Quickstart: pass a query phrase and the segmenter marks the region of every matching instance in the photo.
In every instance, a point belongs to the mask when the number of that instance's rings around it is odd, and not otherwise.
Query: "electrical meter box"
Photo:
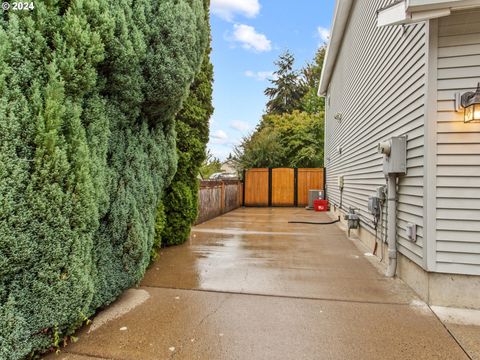
[[[385,153],[384,155],[383,170],[385,175],[392,174],[406,174],[407,170],[407,158],[406,140],[407,140],[405,136],[401,136],[397,137],[392,137],[389,141],[390,145],[389,154]]]
[[[381,208],[381,202],[379,197],[375,196],[370,196],[368,200],[368,209],[370,213],[376,217],[378,217],[380,216]]]

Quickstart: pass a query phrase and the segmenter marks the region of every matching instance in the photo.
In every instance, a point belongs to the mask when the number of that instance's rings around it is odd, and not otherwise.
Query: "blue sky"
[[[263,91],[269,84],[267,79],[275,69],[274,62],[284,50],[288,49],[296,56],[296,67],[300,68],[307,62],[312,60],[318,46],[323,43],[328,35],[334,11],[334,0],[211,0],[212,54],[215,76],[213,100],[215,108],[211,121],[211,132],[209,148],[213,155],[224,160],[243,136],[252,132],[259,121],[264,110],[266,101]]]

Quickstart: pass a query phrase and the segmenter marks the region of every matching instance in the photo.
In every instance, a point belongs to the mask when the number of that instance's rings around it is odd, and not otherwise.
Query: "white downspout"
[[[396,174],[388,174],[388,200],[387,204],[388,210],[388,222],[387,224],[388,228],[387,232],[388,254],[388,258],[389,260],[387,270],[385,275],[388,277],[394,277],[396,272],[397,262],[396,230],[397,226],[396,221],[396,196],[397,198],[396,189]]]

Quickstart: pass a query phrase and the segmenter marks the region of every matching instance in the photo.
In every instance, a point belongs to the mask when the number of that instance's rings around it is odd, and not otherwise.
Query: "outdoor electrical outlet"
[[[407,223],[406,228],[406,233],[408,240],[413,241],[411,242],[416,242],[417,238],[417,228],[416,224],[411,223]]]
[[[376,218],[380,218],[381,206],[381,202],[379,197],[377,196],[370,196],[368,202],[368,209],[371,214]]]

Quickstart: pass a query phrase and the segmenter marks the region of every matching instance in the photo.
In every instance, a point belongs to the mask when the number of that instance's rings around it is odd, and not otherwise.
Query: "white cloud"
[[[259,71],[255,72],[255,71],[248,70],[244,72],[244,76],[256,79],[258,81],[264,81],[268,79],[272,79],[275,77],[273,72],[271,71]]]
[[[222,140],[228,139],[228,135],[222,130],[218,130],[211,136],[215,139]]]
[[[317,29],[318,35],[322,42],[322,44],[324,43],[328,43],[328,42],[330,39],[330,30],[326,28],[319,26]]]
[[[257,32],[254,27],[242,24],[235,24],[234,26],[233,41],[241,43],[242,47],[248,50],[252,50],[258,52],[267,52],[272,50],[272,45],[270,40],[263,34]]]
[[[260,5],[258,0],[211,0],[211,9],[212,13],[228,21],[232,21],[235,14],[240,14],[250,18],[253,18],[259,14],[260,10]]]
[[[244,132],[248,131],[251,128],[249,124],[243,121],[237,120],[231,122],[230,126],[234,129],[239,131]]]
[[[225,131],[221,130],[218,130],[211,134],[211,142],[212,144],[221,145],[226,145],[231,143],[231,141],[228,135]]]

